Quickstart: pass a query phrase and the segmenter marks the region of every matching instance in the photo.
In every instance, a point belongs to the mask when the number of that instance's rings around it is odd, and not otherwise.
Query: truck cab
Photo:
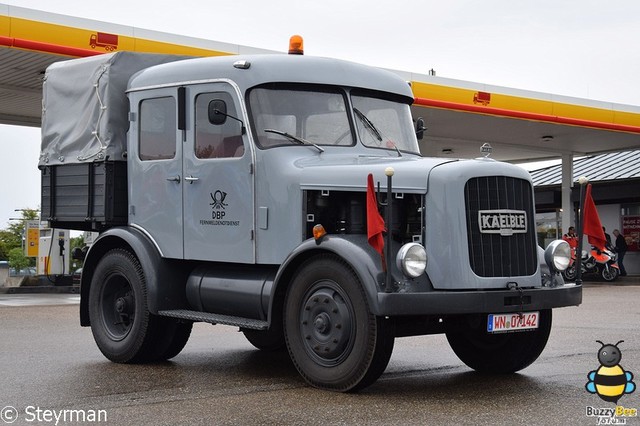
[[[67,142],[48,137],[47,125],[57,129],[52,112],[43,119],[43,213],[56,226],[95,230],[101,233],[86,255],[81,288],[81,325],[91,326],[97,344],[106,357],[116,362],[143,362],[176,357],[188,339],[193,321],[238,326],[253,345],[262,350],[287,349],[300,374],[313,386],[335,391],[353,391],[371,385],[387,367],[395,337],[445,332],[454,352],[469,366],[482,372],[513,372],[529,366],[543,351],[551,328],[551,308],[580,304],[582,286],[564,283],[559,273],[569,265],[569,246],[558,240],[544,250],[536,245],[533,186],[525,170],[484,156],[471,161],[421,157],[417,135],[424,131],[421,121],[410,116],[413,97],[409,84],[391,72],[343,61],[299,55],[257,55],[175,60],[148,66],[127,66],[126,87],[106,89],[121,97],[110,118],[97,108],[98,131]],[[74,204],[58,194],[78,189],[58,177],[73,169],[93,196],[76,195]],[[384,247],[370,245],[371,218],[379,214],[384,222]],[[47,85],[69,77],[69,64],[51,69]],[[82,212],[68,213],[78,204]],[[97,144],[94,133],[105,136]]]

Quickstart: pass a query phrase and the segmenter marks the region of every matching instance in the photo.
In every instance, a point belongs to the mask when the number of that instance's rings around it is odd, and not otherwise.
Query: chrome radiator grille
[[[475,274],[482,277],[531,276],[537,269],[537,256],[535,226],[535,217],[531,184],[526,180],[502,176],[471,178],[465,186],[465,204],[470,265]],[[522,226],[524,220],[526,220],[526,226]]]

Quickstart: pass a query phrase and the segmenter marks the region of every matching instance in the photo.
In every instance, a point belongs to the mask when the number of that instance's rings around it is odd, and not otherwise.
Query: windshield
[[[404,103],[353,93],[351,97],[353,105],[358,137],[364,145],[370,147],[404,151],[420,153],[411,118],[410,106]]]
[[[275,83],[254,88],[248,94],[250,118],[252,122],[252,129],[258,145],[262,148],[290,145],[306,145],[314,147],[319,152],[325,152],[320,146],[354,146],[356,134],[364,146],[389,150],[419,153],[418,145],[413,126],[409,105],[387,97],[383,98],[362,90],[353,90],[350,95],[354,114],[350,116],[346,93],[341,89],[332,87],[294,84]]]
[[[346,100],[345,94],[337,89],[318,90],[310,87],[300,87],[288,85],[270,85],[265,87],[254,88],[249,95],[249,107],[254,131],[257,137],[258,145],[264,148],[285,145],[307,144],[348,146],[354,144],[353,136],[347,113]]]

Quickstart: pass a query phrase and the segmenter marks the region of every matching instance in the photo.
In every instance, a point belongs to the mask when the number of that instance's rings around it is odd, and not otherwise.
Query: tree
[[[22,246],[21,241],[21,234],[16,235],[14,231],[10,230],[0,230],[0,259],[7,260],[8,258],[9,251],[14,248],[19,248]]]
[[[9,260],[10,253],[13,249],[17,248],[22,250],[23,248],[22,240],[25,233],[25,226],[27,221],[32,220],[38,220],[38,210],[28,208],[20,210],[22,217],[20,220],[8,224],[7,229],[0,230],[0,259],[5,260]],[[27,258],[30,264],[35,264],[35,259],[31,259]]]
[[[78,248],[83,248],[85,245],[84,239],[84,235],[78,235],[80,236],[70,238],[70,249],[72,250],[77,247]]]
[[[25,256],[21,248],[17,247],[19,248],[14,248],[9,251],[8,259],[10,268],[14,268],[18,272],[21,270],[30,266],[30,259]]]
[[[70,238],[70,253],[73,253],[74,248],[78,248],[82,249],[86,245],[84,239],[84,235],[78,235],[80,236]],[[72,258],[72,271],[78,268],[82,268],[84,260],[82,259],[78,259]]]
[[[8,256],[9,248],[7,244],[4,240],[1,234],[5,231],[0,231],[0,260],[8,260]]]

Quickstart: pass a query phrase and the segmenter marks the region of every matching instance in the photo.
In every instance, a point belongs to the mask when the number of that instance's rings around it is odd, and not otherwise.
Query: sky
[[[270,0],[201,1],[183,0],[176,2],[136,0],[110,0],[104,4],[83,0],[0,0],[5,4],[194,37],[285,52],[291,34],[304,36],[305,54],[344,59],[380,67],[425,74],[434,68],[437,76],[548,93],[640,106],[640,60],[637,44],[640,39],[640,3],[636,0],[535,0],[412,0],[396,0],[392,2],[353,0],[294,1]],[[40,143],[39,129],[0,125],[0,218],[0,228],[5,228],[9,218],[20,216],[14,209],[39,207],[39,175],[37,164]]]

